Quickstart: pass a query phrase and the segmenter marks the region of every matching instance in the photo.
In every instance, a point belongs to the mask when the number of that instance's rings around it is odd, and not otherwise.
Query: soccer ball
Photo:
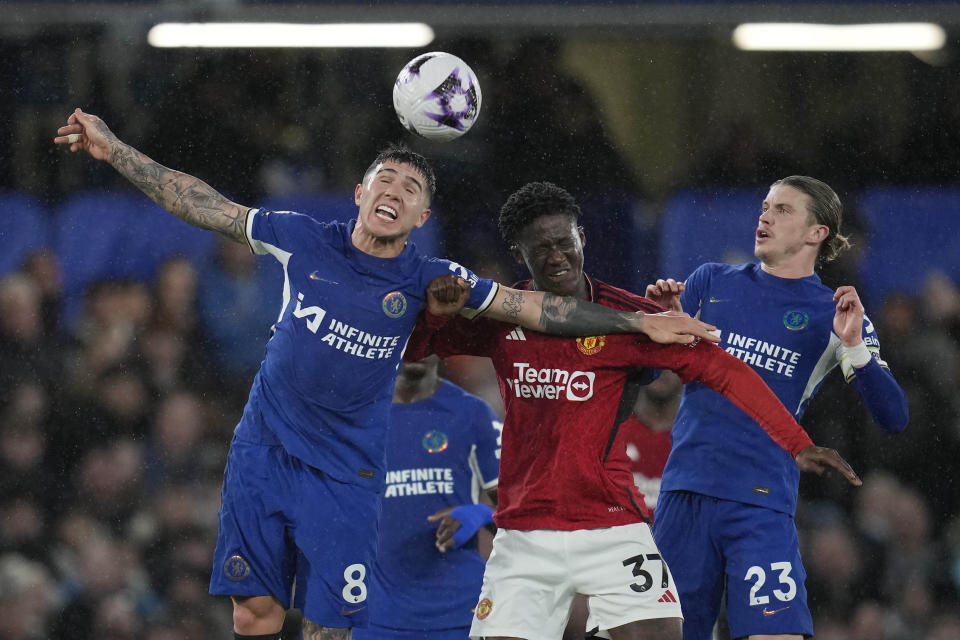
[[[444,142],[458,138],[469,130],[478,117],[481,106],[481,90],[475,74],[465,62],[456,56],[443,52],[431,52],[420,55],[405,65],[398,76],[393,89],[393,102],[396,113],[402,125],[412,132],[433,141]]]

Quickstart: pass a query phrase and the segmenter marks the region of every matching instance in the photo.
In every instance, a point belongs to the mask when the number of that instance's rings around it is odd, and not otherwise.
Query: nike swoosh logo
[[[712,296],[708,299],[709,304],[710,303],[717,303],[729,301],[726,299],[719,299]]]
[[[313,271],[309,276],[310,279],[315,280],[326,282],[332,284],[339,285],[340,283],[325,278],[320,275],[319,271]]]
[[[774,615],[779,612],[783,611],[790,608],[790,606],[786,606],[779,609],[769,610],[765,607],[762,611],[764,616],[770,616]]]
[[[349,610],[341,607],[340,615],[345,616],[349,616],[354,614],[360,611],[365,609],[367,607],[359,607],[361,608],[353,609]]]

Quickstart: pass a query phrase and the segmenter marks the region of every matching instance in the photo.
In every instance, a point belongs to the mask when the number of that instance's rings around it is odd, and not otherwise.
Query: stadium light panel
[[[346,47],[392,47],[417,48],[425,46],[434,40],[434,33],[431,27],[422,23],[339,23],[317,24],[277,23],[159,23],[149,30],[147,40],[151,46],[163,48],[188,47],[223,48],[284,47],[289,48]]]
[[[734,45],[741,50],[762,51],[931,51],[941,49],[946,42],[946,33],[940,25],[929,23],[887,23],[842,25],[799,23],[746,23],[735,28],[732,37]]]

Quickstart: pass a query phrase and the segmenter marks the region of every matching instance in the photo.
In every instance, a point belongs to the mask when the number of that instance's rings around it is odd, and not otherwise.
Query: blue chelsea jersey
[[[683,310],[721,329],[721,347],[752,366],[798,421],[827,374],[839,364],[848,378],[853,376],[852,369],[842,356],[840,338],[832,331],[835,308],[832,291],[815,275],[798,279],[786,279],[766,274],[757,263],[734,266],[714,263],[702,265],[689,276],[681,298]],[[791,514],[795,511],[800,472],[790,455],[773,442],[761,427],[721,395],[694,382],[686,385],[672,433],[672,449],[663,476],[661,491],[685,490],[766,507]],[[887,366],[879,358],[879,343],[871,322],[864,317],[863,340],[881,366]]]
[[[442,629],[469,626],[482,581],[484,562],[478,552],[475,537],[459,548],[441,554],[434,545],[437,522],[427,522],[428,516],[446,507],[477,503],[480,490],[496,487],[499,467],[501,423],[486,402],[445,381],[434,395],[419,402],[394,404],[388,436],[386,487],[382,502],[379,544],[370,589],[370,620],[374,625],[405,630]]]
[[[282,264],[284,276],[281,309],[244,413],[259,412],[270,431],[292,455],[342,481],[360,483],[379,490],[383,482],[385,428],[389,418],[394,382],[403,352],[420,310],[425,307],[426,289],[432,278],[454,272],[470,282],[472,290],[466,306],[476,314],[488,308],[498,288],[492,280],[480,279],[456,263],[420,255],[411,243],[396,258],[379,258],[355,249],[350,238],[355,223],[322,223],[299,213],[252,210],[247,218],[246,235],[254,253],[272,255]],[[243,419],[237,429],[238,436],[256,439],[269,437],[243,431],[259,421]]]

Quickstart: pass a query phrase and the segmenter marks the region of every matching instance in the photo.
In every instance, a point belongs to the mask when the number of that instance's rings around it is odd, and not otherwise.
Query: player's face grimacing
[[[771,188],[762,204],[762,210],[755,236],[755,256],[767,264],[775,264],[783,261],[802,251],[806,247],[816,247],[822,239],[819,234],[822,226],[817,224],[808,207],[811,201],[809,196],[796,188],[784,185],[778,185]]]
[[[355,201],[359,208],[358,224],[368,233],[378,238],[384,239],[404,236],[417,227],[421,226],[430,217],[429,203],[425,177],[411,165],[392,161],[386,161],[376,167],[364,177],[364,182],[355,188]]]
[[[560,295],[586,297],[586,287],[583,276],[583,269],[585,237],[581,228],[577,226],[575,217],[565,214],[554,214],[539,217],[526,226],[519,234],[515,253],[518,260],[525,263],[538,289]]]

